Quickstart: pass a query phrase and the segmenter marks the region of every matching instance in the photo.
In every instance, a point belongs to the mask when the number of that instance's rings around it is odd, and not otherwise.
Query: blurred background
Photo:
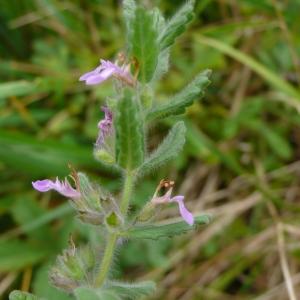
[[[212,81],[205,98],[195,103],[184,118],[188,128],[186,145],[181,155],[167,166],[141,183],[134,198],[133,209],[138,209],[150,196],[161,178],[176,179],[178,191],[186,196],[187,205],[195,214],[212,213],[213,219],[211,224],[185,236],[157,241],[136,241],[126,243],[119,253],[119,262],[115,268],[115,275],[128,279],[152,279],[160,283],[155,299],[174,300],[204,299],[209,300],[218,299],[295,300],[300,294],[300,191],[299,186],[300,160],[300,45],[299,0],[198,0],[196,6],[196,18],[186,34],[179,39],[172,51],[170,72],[159,82],[157,101],[163,101],[178,91],[205,67],[213,70]],[[1,0],[0,19],[0,254],[0,299],[7,299],[9,291],[16,289],[33,292],[49,299],[72,299],[48,285],[47,272],[55,257],[66,245],[70,231],[78,244],[97,237],[93,228],[79,226],[67,201],[56,193],[40,194],[32,189],[30,181],[69,175],[69,163],[77,170],[82,170],[112,191],[118,190],[120,183],[118,176],[94,160],[92,156],[92,149],[97,133],[97,122],[102,116],[100,106],[111,93],[112,83],[90,88],[78,82],[79,76],[97,65],[100,58],[111,59],[124,47],[124,25],[122,21],[121,1],[105,0]],[[153,0],[147,2],[159,6],[167,16],[171,16],[184,1]],[[149,138],[152,145],[156,145],[168,131],[169,121],[154,125]],[[176,207],[168,207],[160,217],[178,216]]]

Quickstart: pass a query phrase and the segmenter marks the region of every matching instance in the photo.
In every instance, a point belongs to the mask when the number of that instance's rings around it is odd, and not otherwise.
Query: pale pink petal
[[[97,74],[97,71],[96,73],[94,69],[93,71],[89,72],[86,73],[82,75],[79,79],[80,81],[84,81],[88,79],[88,78]]]
[[[132,82],[133,79],[128,71],[123,69],[117,65],[109,61],[101,60],[100,59],[101,64],[96,69],[90,72],[88,72],[82,75],[79,79],[81,81],[85,81],[87,85],[93,85],[101,83],[109,78],[114,75],[119,78],[122,79],[127,82]]]
[[[106,80],[107,80],[107,77],[105,77],[101,74],[97,74],[99,75],[94,75],[87,78],[85,81],[87,85],[95,85],[101,83]]]
[[[39,180],[34,182],[32,182],[33,187],[37,190],[41,192],[46,192],[52,189],[67,197],[72,198],[76,198],[80,197],[80,193],[70,185],[66,178],[64,182],[63,181],[59,181],[57,177],[55,182],[52,181],[47,179],[43,180]]]
[[[161,204],[170,202],[171,198],[172,188],[170,188],[165,194],[165,195],[159,197],[157,196],[152,198],[151,202],[155,204]]]
[[[179,207],[179,211],[182,217],[188,224],[192,226],[194,223],[194,218],[191,212],[188,211],[184,204],[184,196],[179,195],[177,196],[176,196],[171,199],[170,198],[170,202],[177,202]]]
[[[113,114],[111,110],[107,107],[106,106],[102,106],[101,110],[105,113],[104,120],[103,118],[100,122],[99,120],[98,127],[99,131],[96,143],[95,145],[98,149],[103,147],[104,144],[107,137],[112,135],[114,131],[113,126]]]
[[[51,188],[52,190],[53,182],[50,180],[46,179],[44,180],[40,180],[33,182],[32,183],[32,184],[34,188],[35,189],[41,192],[46,192],[50,190]]]

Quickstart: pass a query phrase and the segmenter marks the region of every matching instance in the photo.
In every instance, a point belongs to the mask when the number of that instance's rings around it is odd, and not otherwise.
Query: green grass
[[[119,266],[114,271],[128,280],[145,278],[157,280],[159,289],[153,299],[205,299],[209,300],[244,299],[290,299],[284,284],[294,278],[300,271],[299,224],[300,216],[299,195],[300,59],[299,0],[221,1],[197,1],[196,17],[187,33],[179,39],[172,52],[170,73],[162,79],[157,87],[162,96],[157,101],[162,103],[178,91],[204,69],[213,69],[212,83],[203,99],[198,99],[188,111],[185,120],[187,127],[187,140],[183,153],[161,170],[151,175],[139,185],[132,209],[137,209],[150,197],[157,183],[163,178],[176,179],[176,188],[186,196],[188,208],[197,214],[210,213],[214,219],[211,224],[190,234],[172,239],[138,240],[125,244],[119,255]],[[52,299],[71,299],[48,285],[47,271],[56,256],[65,246],[71,231],[78,245],[90,238],[96,242],[99,238],[93,227],[86,226],[81,229],[73,215],[71,205],[54,193],[43,195],[32,190],[31,182],[37,179],[68,175],[70,163],[76,170],[82,170],[114,192],[120,184],[118,172],[93,160],[92,149],[97,133],[97,123],[102,116],[100,106],[110,94],[112,86],[108,83],[98,87],[88,88],[78,81],[79,76],[97,65],[99,58],[113,59],[124,46],[124,27],[119,0],[68,1],[49,0],[41,2],[30,0],[5,1],[1,7],[0,18],[0,213],[0,299],[6,299],[9,292],[14,289],[28,290]],[[171,118],[153,126],[148,137],[152,145],[158,144],[177,118]],[[159,6],[169,16],[183,1],[156,0],[152,2]],[[174,206],[160,213],[161,220],[166,216],[178,217]],[[285,256],[288,262],[284,273],[282,265]],[[299,283],[294,285],[295,293],[299,296]]]

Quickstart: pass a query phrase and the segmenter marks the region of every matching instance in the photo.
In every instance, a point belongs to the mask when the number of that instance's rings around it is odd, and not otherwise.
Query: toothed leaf
[[[120,296],[124,299],[132,299],[130,300],[139,299],[141,297],[150,295],[155,291],[156,287],[155,283],[151,281],[147,281],[134,283],[127,283],[115,281],[112,281],[107,283],[107,289],[114,292]]]
[[[129,35],[129,40],[130,54],[137,60],[137,64],[138,78],[141,82],[145,83],[149,82],[152,78],[155,72],[158,60],[159,53],[158,36],[159,33],[158,28],[158,23],[157,16],[152,11],[148,11],[140,7],[135,10],[135,15],[133,21],[132,19]]]
[[[171,237],[186,233],[186,232],[197,229],[198,225],[205,225],[209,223],[211,219],[209,215],[203,215],[194,218],[194,225],[192,226],[188,225],[185,221],[181,221],[177,222],[164,224],[142,225],[138,225],[131,228],[121,233],[125,238],[134,239],[152,239],[154,240],[165,237]]]
[[[135,15],[136,5],[135,1],[133,0],[123,0],[123,13],[125,21],[127,28],[128,31],[129,29],[132,21]]]
[[[104,289],[95,289],[84,287],[80,287],[76,289],[75,289],[74,293],[76,298],[76,300],[121,300],[121,297],[120,297],[115,293],[113,291],[109,291]]]
[[[205,89],[210,83],[209,77],[211,73],[210,69],[205,71],[201,72],[197,77],[180,92],[174,96],[171,100],[164,104],[159,105],[150,110],[147,114],[147,120],[150,121],[155,119],[159,119],[167,117],[173,115],[183,114],[188,106],[191,106],[196,99],[199,99],[204,96]]]
[[[16,290],[15,290],[11,292],[9,296],[9,300],[45,300],[45,298],[41,298],[29,293]]]
[[[144,154],[144,150],[143,123],[141,118],[141,114],[136,100],[130,90],[125,90],[123,98],[119,100],[117,109],[116,118],[116,138],[117,142],[116,149],[117,160],[120,166],[128,170],[132,170],[139,166],[143,163]]]
[[[193,13],[194,5],[194,0],[190,0],[181,7],[178,11],[169,21],[166,25],[164,30],[162,32],[159,37],[159,41],[160,49],[163,50],[169,47],[175,42],[176,38],[180,35],[186,30],[187,26],[192,20],[194,16],[194,11]]]
[[[176,157],[182,149],[185,142],[185,135],[186,129],[183,121],[178,122],[172,127],[167,136],[154,152],[150,156],[139,169],[139,175],[144,175],[152,170],[156,169],[167,162]]]

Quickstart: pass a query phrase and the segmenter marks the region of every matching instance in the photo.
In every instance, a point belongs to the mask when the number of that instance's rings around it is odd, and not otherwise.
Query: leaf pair
[[[155,284],[150,281],[141,282],[137,283],[132,283],[132,284],[114,281],[109,281],[104,287],[100,289],[93,289],[82,287],[78,288],[74,291],[77,300],[100,300],[104,299],[109,300],[134,299],[138,299],[141,297],[149,295],[154,292],[155,288]]]
[[[164,64],[164,70],[166,66],[166,60],[168,60],[168,53],[164,52],[175,42],[176,38],[184,32],[194,16],[193,12],[194,2],[193,0],[189,1],[166,23],[163,17],[160,13],[158,9],[151,10],[147,10],[141,7],[137,6],[134,0],[125,0],[123,4],[124,6],[124,15],[128,33],[129,49],[130,55],[136,59],[137,63],[136,70],[138,73],[138,77],[141,82],[146,83],[151,81],[155,73],[157,68],[161,68],[160,64]]]
[[[185,140],[185,126],[182,121],[175,124],[165,139],[157,149],[144,161],[144,131],[142,118],[141,114],[138,110],[138,106],[132,94],[128,91],[126,91],[124,97],[119,102],[118,107],[118,111],[116,114],[116,118],[117,160],[119,165],[126,170],[130,171],[138,169],[139,175],[144,175],[150,171],[156,169],[165,163],[176,157],[183,147]]]
[[[165,139],[157,149],[144,161],[144,121],[137,100],[129,90],[125,90],[124,97],[118,102],[118,111],[116,117],[117,149],[117,160],[120,166],[128,170],[133,170],[139,167],[139,175],[145,174],[154,169],[156,169],[173,158],[175,158],[182,149],[185,141],[185,126],[183,122],[179,122],[174,125]],[[198,75],[189,85],[171,99],[168,103],[160,105],[148,111],[146,118],[148,121],[184,113],[186,108],[191,105],[199,97],[203,96],[205,89],[210,82],[209,77],[211,71],[207,70]]]

